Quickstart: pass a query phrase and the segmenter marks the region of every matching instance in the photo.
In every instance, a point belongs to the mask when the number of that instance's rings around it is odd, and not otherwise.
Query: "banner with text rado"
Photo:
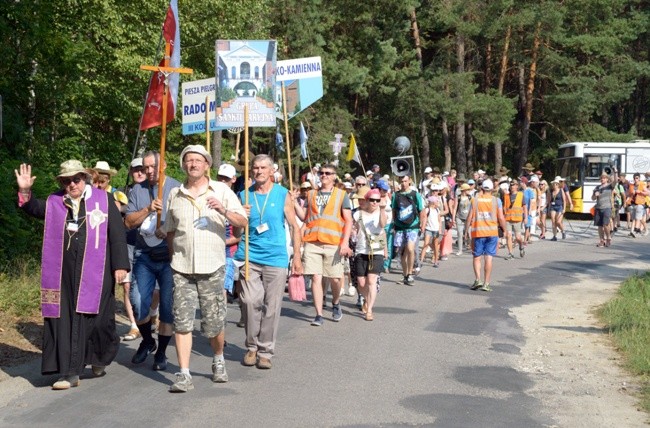
[[[216,40],[216,57],[215,61],[217,86],[216,91],[216,124],[219,129],[240,127],[244,126],[244,106],[248,106],[250,127],[276,127],[276,111],[275,70],[277,54],[275,40]]]
[[[216,106],[215,99],[215,95],[216,83],[214,78],[209,78],[190,82],[184,82],[182,85],[182,131],[183,135],[187,135],[205,132],[206,111],[210,119],[210,131],[218,130],[215,118],[215,110]],[[206,96],[208,100],[206,105]]]

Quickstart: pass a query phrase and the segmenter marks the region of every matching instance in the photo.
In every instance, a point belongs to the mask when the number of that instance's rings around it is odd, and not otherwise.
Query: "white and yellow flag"
[[[346,160],[349,162],[350,161],[354,161],[358,163],[359,165],[363,165],[362,164],[354,135],[353,136],[352,132],[349,141],[349,147],[347,156]]]

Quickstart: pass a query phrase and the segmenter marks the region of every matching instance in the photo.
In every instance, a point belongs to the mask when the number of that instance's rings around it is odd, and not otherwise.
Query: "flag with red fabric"
[[[162,103],[165,75],[161,72],[155,72],[151,79],[144,111],[141,119],[140,130],[144,130],[162,125]],[[178,16],[178,9],[177,0],[171,0],[166,16],[163,28],[163,44],[168,41],[171,46],[171,50],[169,67],[180,67],[180,28]],[[169,76],[169,90],[167,116],[167,124],[174,119],[177,104],[179,81],[179,73],[171,73]],[[164,66],[164,52],[163,58],[158,65]]]

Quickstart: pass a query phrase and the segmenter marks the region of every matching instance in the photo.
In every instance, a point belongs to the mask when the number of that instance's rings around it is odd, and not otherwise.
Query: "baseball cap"
[[[442,175],[443,177],[448,176],[451,174],[447,171],[444,171]]]
[[[532,175],[530,179],[530,182],[540,182],[539,177],[536,175]]]
[[[475,184],[475,180],[473,179],[469,179],[467,182],[468,186],[469,185]]]
[[[143,160],[141,157],[137,157],[132,160],[130,164],[130,168],[135,168],[142,167],[143,165]]]
[[[236,172],[235,167],[229,164],[225,163],[220,165],[218,171],[218,175],[226,177],[231,179],[236,176]]]
[[[344,181],[344,185],[345,189],[353,189],[353,187],[352,183],[348,182],[349,181]]]
[[[486,171],[485,171],[481,169],[480,169],[476,172],[480,175],[482,175],[486,174]]]
[[[426,167],[424,171],[424,173],[430,173],[432,172],[432,168],[430,167]]]
[[[384,180],[383,179],[378,181],[375,184],[376,188],[386,191],[390,190],[389,184]]]
[[[494,188],[494,185],[491,179],[486,179],[481,183],[481,187],[482,189],[491,190]]]

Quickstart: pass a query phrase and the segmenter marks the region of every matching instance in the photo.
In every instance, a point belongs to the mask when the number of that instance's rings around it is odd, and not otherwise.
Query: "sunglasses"
[[[366,184],[364,183],[355,183],[355,186],[363,186]]]
[[[380,199],[368,199],[369,202],[374,203],[372,202],[376,203],[379,203],[380,201]]]
[[[72,183],[77,184],[83,180],[84,178],[78,175],[71,178],[67,177],[65,177],[61,178],[60,181],[62,185],[67,186],[71,184]]]
[[[323,171],[321,171],[320,170],[319,175],[322,175],[331,176],[336,174],[333,172]]]

